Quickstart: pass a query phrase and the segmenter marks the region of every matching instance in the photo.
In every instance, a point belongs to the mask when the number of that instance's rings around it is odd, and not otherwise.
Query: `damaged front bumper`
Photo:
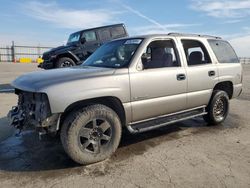
[[[24,117],[22,112],[19,108],[18,106],[14,106],[9,112],[7,116],[7,117],[9,124],[9,125],[13,126],[17,129],[22,129],[24,125]]]
[[[54,67],[54,63],[53,62],[48,60],[44,60],[44,62],[38,65],[39,68],[46,69],[53,69]]]
[[[55,131],[59,130],[60,118],[61,114],[51,114],[48,98],[46,94],[42,93],[34,93],[21,91],[16,90],[16,94],[18,94],[18,105],[13,107],[12,108],[9,112],[8,115],[8,120],[10,125],[13,126],[18,129],[21,130],[26,127],[30,127],[32,126],[38,129],[40,131],[38,132],[48,133],[57,132]]]

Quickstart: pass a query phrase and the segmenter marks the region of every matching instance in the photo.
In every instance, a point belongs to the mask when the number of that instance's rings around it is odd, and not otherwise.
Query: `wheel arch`
[[[87,106],[97,104],[101,104],[106,106],[110,108],[116,112],[120,119],[122,126],[125,126],[126,124],[126,116],[124,107],[120,99],[116,97],[112,96],[104,96],[106,97],[101,97],[89,99],[77,101],[71,104],[66,108],[62,114],[61,119],[61,123],[59,124],[63,124],[62,123],[67,116],[69,114],[73,111],[83,108]]]
[[[220,90],[225,91],[228,95],[230,100],[232,98],[233,94],[233,83],[230,81],[224,81],[222,82],[217,83],[213,89],[213,91],[218,90]]]
[[[57,61],[61,58],[62,58],[66,57],[71,59],[77,64],[78,61],[79,63],[80,59],[71,52],[69,50],[68,52],[62,53],[57,55],[56,60]]]

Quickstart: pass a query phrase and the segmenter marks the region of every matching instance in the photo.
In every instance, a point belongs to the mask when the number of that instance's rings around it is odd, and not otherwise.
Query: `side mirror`
[[[80,40],[80,43],[83,44],[86,42],[86,38],[84,37],[83,36]]]
[[[146,65],[151,59],[151,55],[146,53],[143,53],[141,57],[142,62],[145,67],[145,63]]]

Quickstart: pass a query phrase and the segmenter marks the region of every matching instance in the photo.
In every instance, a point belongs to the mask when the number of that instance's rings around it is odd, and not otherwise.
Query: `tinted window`
[[[157,41],[154,41],[149,44],[145,50],[145,52],[143,55],[143,60],[146,56],[148,61],[144,62],[143,61],[144,69],[156,68],[171,67],[175,67],[180,66],[180,64],[178,60],[177,55],[176,49],[172,40],[161,40]]]
[[[87,42],[92,41],[96,41],[96,35],[94,31],[87,31],[83,33],[82,37],[86,37],[85,38]]]
[[[203,44],[199,41],[193,40],[182,40],[183,47],[186,55],[188,65],[201,65],[211,63],[211,61],[207,51]]]
[[[122,26],[118,26],[116,27],[112,27],[111,30],[112,37],[115,38],[120,36],[124,36],[126,34],[124,28]]]
[[[229,43],[225,41],[219,40],[208,40],[209,43],[219,62],[220,63],[238,63],[239,61],[237,56],[235,52]]]
[[[102,29],[98,31],[100,40],[103,41],[107,41],[111,39],[111,35],[109,29],[108,28],[106,29]]]

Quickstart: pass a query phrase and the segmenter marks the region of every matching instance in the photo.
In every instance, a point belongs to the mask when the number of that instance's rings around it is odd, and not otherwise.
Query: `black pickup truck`
[[[37,66],[44,69],[49,69],[74,66],[80,64],[99,47],[104,43],[111,40],[128,36],[126,29],[124,24],[113,24],[115,25],[101,26],[103,27],[92,28],[80,31],[70,34],[66,45],[51,49],[51,50],[44,53],[42,58],[45,61],[41,64]]]

